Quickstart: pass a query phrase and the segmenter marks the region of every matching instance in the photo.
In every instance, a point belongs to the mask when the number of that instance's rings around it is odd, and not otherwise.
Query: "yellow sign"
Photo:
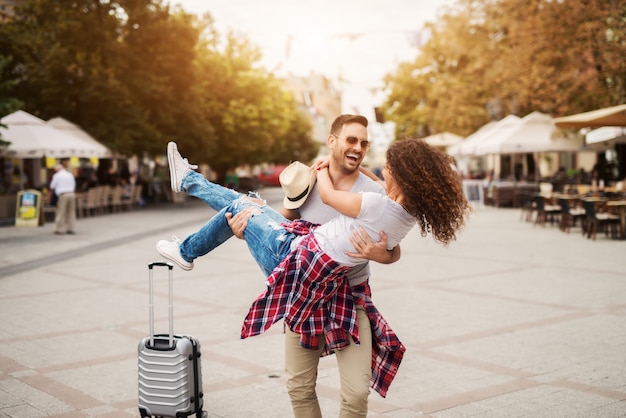
[[[41,192],[29,189],[29,190],[20,191],[17,196],[16,219],[15,226],[33,227],[37,227],[39,223],[40,212],[43,204]]]

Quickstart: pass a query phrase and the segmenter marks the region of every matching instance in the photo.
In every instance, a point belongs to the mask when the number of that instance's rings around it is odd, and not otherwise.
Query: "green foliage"
[[[23,0],[16,9],[15,19],[0,24],[0,89],[1,97],[16,97],[12,105],[23,104],[23,109],[45,119],[61,116],[77,124],[115,152],[128,155],[163,155],[167,141],[176,140],[195,161],[208,163],[220,172],[237,165],[270,162],[311,149],[313,142],[304,119],[297,117],[297,105],[281,89],[279,82],[258,66],[260,52],[246,39],[228,33],[223,40],[213,27],[210,14],[201,19],[159,0],[120,0],[116,2],[97,0]],[[298,138],[290,137],[292,152],[284,149],[291,132],[299,132]]]
[[[260,57],[258,50],[246,40],[229,33],[222,38],[209,30],[205,35],[204,41],[208,47],[213,46],[211,53],[206,54],[197,62],[203,75],[201,85],[205,95],[203,103],[215,136],[215,143],[204,150],[203,155],[221,176],[231,167],[243,164],[256,164],[268,161],[279,163],[293,160],[305,150],[309,152],[314,148],[310,125],[297,109],[297,105],[290,95],[281,89],[281,83],[272,75],[255,65]],[[294,132],[300,133],[297,137],[293,136]]]
[[[11,61],[11,57],[4,56],[0,55],[0,75],[3,75],[0,78],[0,116],[12,113],[20,108],[23,104],[16,98],[11,96],[11,91],[18,85],[18,80],[9,76],[4,76],[5,72]],[[3,140],[1,132],[0,133],[0,147],[9,145],[10,142]],[[6,128],[6,126],[0,123],[0,127]]]
[[[12,90],[13,92],[19,83],[18,79],[12,77],[5,72],[13,59],[9,56],[4,56],[0,55],[0,115],[6,115],[17,111],[22,106],[22,102],[17,98],[12,96]]]
[[[18,80],[9,76],[5,76],[5,71],[13,58],[0,55],[0,116],[8,114],[18,110],[22,105],[19,99],[11,96],[11,91],[18,85]],[[0,147],[8,146],[11,143],[2,139],[2,134],[0,131]],[[0,127],[6,128],[6,126],[0,123]]]

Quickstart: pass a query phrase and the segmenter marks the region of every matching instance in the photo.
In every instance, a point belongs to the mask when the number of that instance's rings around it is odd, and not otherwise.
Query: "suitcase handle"
[[[150,346],[154,348],[154,306],[153,283],[153,269],[155,266],[168,267],[168,286],[169,300],[168,304],[169,334],[169,347],[173,348],[174,344],[173,335],[173,264],[165,262],[153,262],[148,264],[149,272],[149,324]]]

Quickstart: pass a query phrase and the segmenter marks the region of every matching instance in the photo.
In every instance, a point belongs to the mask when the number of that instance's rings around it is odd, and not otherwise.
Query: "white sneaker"
[[[183,259],[180,253],[180,240],[176,236],[172,236],[172,241],[162,240],[158,241],[156,245],[157,251],[164,257],[176,263],[180,267],[184,270],[188,271],[193,269],[194,265],[193,262],[189,262]]]
[[[167,153],[170,173],[171,187],[174,192],[181,192],[181,183],[184,176],[187,172],[197,169],[199,166],[190,164],[187,159],[182,157],[178,151],[177,146],[175,142],[169,142],[167,146]]]

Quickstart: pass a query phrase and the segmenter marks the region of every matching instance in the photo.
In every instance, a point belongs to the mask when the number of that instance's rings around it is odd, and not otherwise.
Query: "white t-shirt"
[[[388,237],[387,247],[390,251],[403,239],[416,223],[415,218],[408,213],[401,205],[385,196],[370,192],[363,192],[361,208],[358,217],[354,218],[340,214],[340,215],[323,224],[314,231],[315,236],[323,250],[336,261],[343,265],[351,266],[366,263],[366,259],[349,257],[345,252],[356,252],[350,240],[353,230],[357,230],[362,226],[373,242],[380,242],[380,232],[384,231]]]
[[[299,209],[301,218],[314,223],[323,224],[340,215],[338,211],[322,202],[316,184],[305,202]],[[381,184],[374,181],[362,173],[359,173],[359,176],[350,190],[352,192],[374,192],[384,196],[387,194]],[[351,286],[357,285],[365,281],[369,278],[370,274],[369,264],[366,259],[363,264],[359,264],[353,267],[348,273],[347,277]],[[376,241],[380,240],[378,235]],[[383,230],[386,234],[388,232]]]
[[[65,193],[73,193],[75,190],[75,185],[76,185],[74,176],[70,172],[65,169],[61,169],[54,174],[51,180],[50,188],[54,190],[54,193],[58,196]]]

